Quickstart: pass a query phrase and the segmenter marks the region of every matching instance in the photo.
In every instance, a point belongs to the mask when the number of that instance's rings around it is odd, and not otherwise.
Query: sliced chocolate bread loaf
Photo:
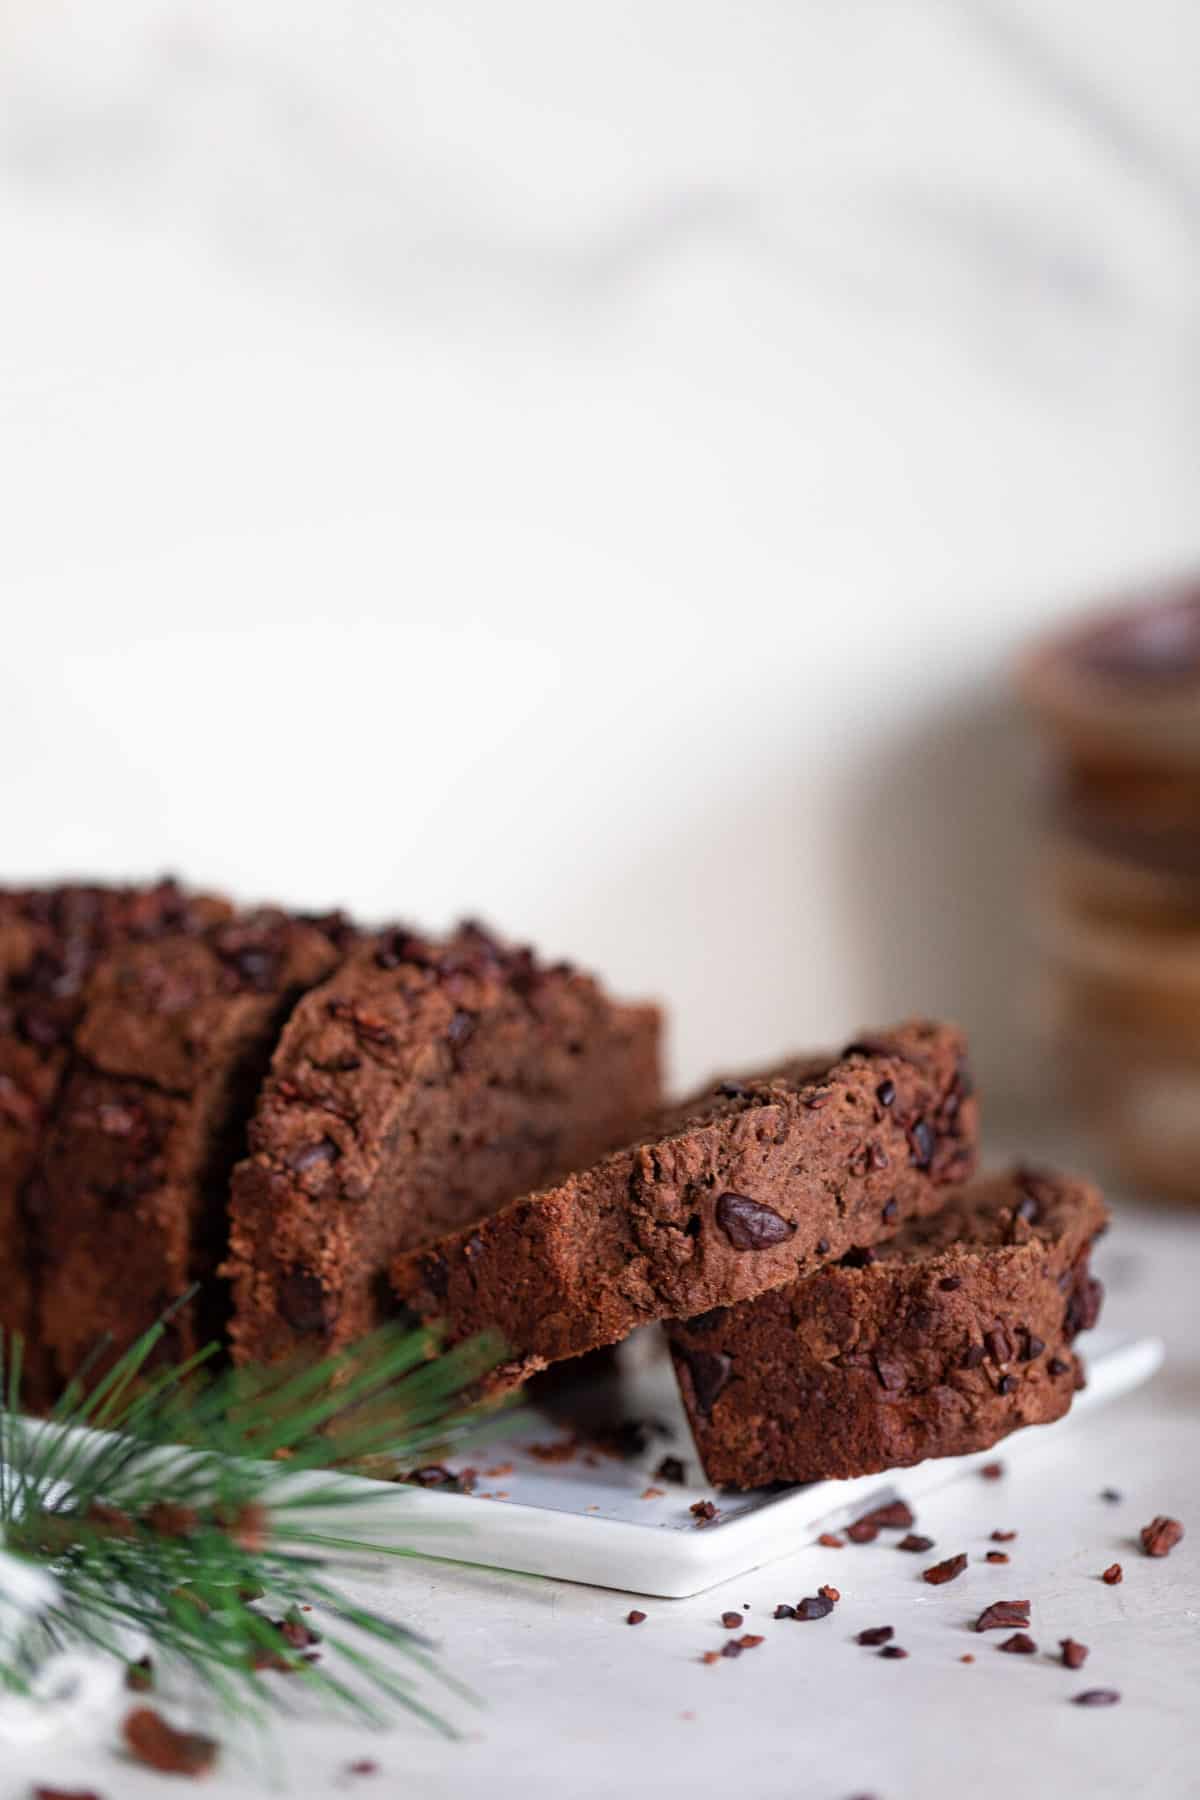
[[[0,1327],[26,1335],[26,1402],[41,1404],[45,1373],[35,1332],[36,1259],[25,1216],[25,1202],[68,1064],[83,1005],[87,981],[97,961],[119,943],[151,942],[166,935],[195,934],[231,912],[227,901],[187,893],[171,880],[149,886],[114,888],[77,884],[0,892]]]
[[[231,1334],[236,1358],[257,1362],[315,1353],[350,1343],[395,1310],[386,1275],[395,1255],[457,1229],[628,1138],[659,1102],[658,1013],[651,1007],[617,1005],[589,977],[564,964],[544,968],[525,950],[510,949],[472,925],[440,944],[395,931],[359,945],[333,979],[300,1001],[282,1036],[250,1130],[250,1155],[234,1176],[228,1273],[235,1295]]]
[[[39,1330],[60,1382],[72,1375],[105,1331],[112,1335],[114,1353],[125,1348],[196,1280],[206,1284],[197,1301],[175,1317],[166,1343],[169,1355],[183,1357],[221,1330],[227,1295],[214,1274],[226,1244],[229,1180],[235,1161],[244,1153],[246,1125],[282,1025],[300,994],[334,970],[350,933],[339,918],[311,922],[265,908],[231,917],[200,932],[120,945],[99,961],[86,983],[72,1059],[27,1197],[28,1219],[40,1265]]]
[[[757,1295],[859,1247],[882,1242],[907,1220],[938,1208],[945,1183],[962,1180],[973,1168],[975,1115],[962,1035],[951,1026],[916,1022],[851,1047],[834,1063],[801,1062],[764,1076],[723,1083],[625,1148],[434,1245],[393,1259],[392,1280],[397,1299],[425,1316],[444,1318],[455,1341],[488,1327],[500,1331],[510,1351],[497,1383],[516,1381],[549,1363],[618,1341],[644,1321],[694,1313]]]
[[[981,1181],[952,1196],[937,1215],[910,1224],[866,1260],[859,1256],[749,1302],[670,1325],[669,1336],[678,1379],[705,1474],[712,1483],[746,1488],[774,1482],[854,1477],[944,1456],[985,1449],[1019,1426],[1050,1422],[1067,1411],[1081,1374],[1071,1347],[1077,1333],[1095,1323],[1103,1291],[1089,1273],[1089,1251],[1108,1218],[1098,1192],[1081,1180],[1020,1170]]]

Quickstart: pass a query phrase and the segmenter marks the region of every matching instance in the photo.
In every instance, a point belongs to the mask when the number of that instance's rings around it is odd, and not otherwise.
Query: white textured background
[[[1029,979],[1016,897],[1025,766],[1004,698],[1006,660],[1034,625],[1105,590],[1195,563],[1200,552],[1200,13],[1186,0],[1121,7],[1077,0],[647,0],[586,6],[555,0],[239,0],[0,0],[0,591],[5,617],[0,752],[1,876],[177,870],[242,892],[440,923],[467,909],[673,1002],[679,1076],[831,1037],[913,1006],[956,1009],[975,1030],[995,1087],[1022,1075]]]

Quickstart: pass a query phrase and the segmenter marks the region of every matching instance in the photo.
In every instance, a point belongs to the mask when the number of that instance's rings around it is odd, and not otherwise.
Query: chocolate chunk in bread
[[[507,1201],[626,1140],[659,1101],[658,1016],[654,1008],[615,1005],[590,977],[562,964],[544,968],[527,951],[508,947],[473,925],[440,944],[395,931],[362,943],[329,982],[300,1001],[283,1033],[250,1130],[250,1154],[234,1175],[228,1273],[234,1291],[233,1346],[239,1360],[267,1362],[294,1354],[316,1354],[354,1341],[396,1309],[386,1284],[394,1256],[483,1217]]]
[[[100,959],[85,985],[72,1058],[30,1191],[29,1225],[40,1262],[39,1330],[60,1382],[72,1376],[104,1332],[111,1334],[113,1356],[125,1348],[195,1281],[205,1284],[198,1299],[174,1317],[166,1343],[167,1354],[184,1357],[221,1330],[227,1295],[214,1274],[226,1244],[229,1179],[235,1162],[245,1152],[245,1125],[283,1022],[300,994],[332,972],[349,935],[341,920],[306,921],[269,908],[232,916],[201,931],[119,946]]]
[[[497,1384],[515,1381],[548,1364],[619,1340],[647,1320],[697,1313],[755,1296],[855,1249],[879,1244],[909,1219],[939,1207],[945,1183],[962,1180],[973,1168],[975,1112],[962,1035],[951,1026],[916,1021],[852,1046],[834,1063],[805,1061],[770,1074],[721,1083],[693,1104],[670,1113],[637,1142],[425,1250],[394,1258],[391,1277],[398,1299],[425,1316],[445,1318],[454,1342],[488,1327],[500,1331],[509,1350]]]
[[[230,913],[230,906],[218,898],[187,893],[172,880],[141,887],[107,887],[79,884],[0,892],[0,1328],[26,1336],[24,1395],[27,1405],[41,1405],[49,1385],[35,1326],[36,1247],[26,1224],[26,1208],[38,1205],[37,1164],[67,1069],[90,975],[98,960],[119,943],[150,942],[169,934],[194,934]]]
[[[1098,1315],[1102,1290],[1089,1274],[1089,1250],[1108,1217],[1100,1197],[1089,1184],[1066,1177],[1021,1171],[980,1181],[952,1195],[938,1214],[909,1224],[864,1264],[831,1267],[752,1301],[669,1326],[671,1349],[699,1455],[709,1482],[745,1488],[776,1482],[852,1477],[985,1448],[1022,1425],[1052,1422],[1067,1411],[1081,1375],[1071,1343]]]

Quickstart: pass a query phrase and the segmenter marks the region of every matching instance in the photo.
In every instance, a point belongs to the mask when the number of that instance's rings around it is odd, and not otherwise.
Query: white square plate
[[[375,1498],[367,1524],[378,1541],[407,1542],[447,1559],[665,1597],[690,1596],[793,1551],[891,1498],[916,1499],[1001,1456],[1008,1467],[1017,1463],[1030,1439],[1070,1431],[1075,1420],[1147,1381],[1162,1363],[1160,1340],[1095,1331],[1087,1344],[1088,1386],[1076,1396],[1069,1417],[1052,1426],[1016,1433],[993,1452],[935,1460],[889,1474],[730,1495],[694,1483],[699,1467],[669,1362],[653,1338],[623,1345],[615,1378],[583,1372],[556,1392],[551,1409],[529,1406],[484,1444],[452,1458],[450,1467],[478,1471],[474,1494],[408,1486],[397,1487],[395,1504]],[[627,1461],[587,1448],[587,1426],[607,1420],[649,1421],[646,1449]],[[664,1455],[676,1455],[686,1464],[687,1486],[654,1476]],[[689,1509],[694,1500],[715,1499],[721,1516],[700,1528]]]

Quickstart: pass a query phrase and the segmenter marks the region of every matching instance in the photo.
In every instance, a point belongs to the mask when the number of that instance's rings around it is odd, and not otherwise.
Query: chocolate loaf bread
[[[973,1168],[975,1115],[962,1035],[950,1026],[918,1022],[852,1046],[834,1064],[805,1062],[759,1078],[723,1083],[694,1104],[678,1110],[629,1147],[423,1250],[399,1255],[391,1265],[396,1298],[422,1315],[445,1318],[453,1341],[490,1327],[500,1331],[510,1352],[496,1383],[514,1382],[549,1363],[618,1341],[644,1321],[695,1313],[753,1296],[812,1271],[854,1247],[880,1243],[909,1219],[938,1208],[945,1183],[962,1180]]]
[[[198,1300],[174,1317],[166,1345],[168,1355],[184,1357],[222,1328],[226,1296],[214,1273],[225,1246],[230,1173],[245,1148],[245,1126],[283,1022],[300,994],[333,971],[350,934],[340,918],[310,921],[267,908],[228,918],[203,930],[118,946],[98,962],[86,984],[72,1059],[27,1197],[27,1213],[40,1268],[39,1330],[60,1383],[73,1374],[104,1332],[111,1334],[114,1354],[125,1348],[196,1280],[205,1284]]]
[[[196,933],[230,913],[229,903],[215,897],[190,894],[168,879],[149,886],[111,888],[80,884],[0,892],[0,1327],[26,1336],[24,1396],[30,1405],[41,1404],[47,1383],[35,1327],[36,1256],[25,1218],[26,1198],[66,1072],[91,970],[115,945]]]
[[[396,931],[359,945],[334,978],[299,1002],[283,1033],[250,1130],[250,1154],[234,1174],[228,1273],[234,1293],[233,1346],[241,1361],[273,1361],[294,1353],[315,1353],[352,1342],[394,1310],[386,1274],[396,1254],[439,1237],[627,1139],[659,1101],[658,1016],[654,1008],[614,1005],[592,979],[563,964],[542,968],[527,951],[505,946],[469,925],[441,944]]]
[[[710,1482],[744,1488],[775,1482],[859,1476],[938,1457],[985,1449],[1022,1425],[1052,1422],[1067,1411],[1081,1374],[1071,1346],[1077,1333],[1095,1323],[1103,1294],[1088,1272],[1089,1250],[1108,1217],[1094,1188],[1066,1177],[1018,1171],[979,1182],[951,1197],[938,1215],[913,1222],[864,1261],[835,1266],[752,1301],[669,1326],[671,1350],[700,1459]]]

